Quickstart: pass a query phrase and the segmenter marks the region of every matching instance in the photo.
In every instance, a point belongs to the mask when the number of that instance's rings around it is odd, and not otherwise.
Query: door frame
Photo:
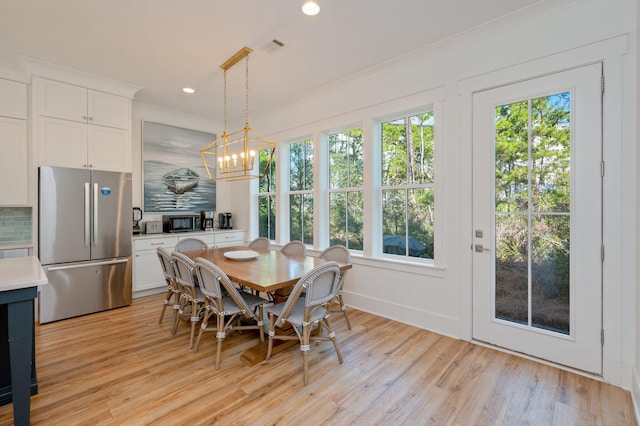
[[[603,186],[603,244],[605,248],[605,257],[603,275],[603,310],[602,317],[605,336],[603,348],[603,368],[602,379],[609,383],[627,388],[631,385],[635,348],[636,324],[623,324],[623,312],[635,312],[635,299],[629,293],[634,286],[636,254],[634,239],[630,243],[623,240],[624,229],[635,229],[636,197],[624,197],[621,188],[626,187],[625,194],[630,194],[629,188],[636,189],[636,181],[625,183],[622,168],[626,166],[626,177],[635,176],[635,157],[627,152],[623,155],[623,132],[635,134],[634,120],[629,115],[635,113],[635,105],[626,105],[630,111],[624,111],[623,101],[636,101],[623,95],[623,57],[627,52],[627,35],[622,35],[578,48],[534,59],[511,66],[496,65],[491,69],[485,69],[456,81],[460,109],[459,122],[466,124],[459,129],[459,137],[462,144],[460,154],[461,181],[466,183],[468,189],[464,204],[468,212],[464,246],[468,251],[465,274],[470,278],[461,289],[460,318],[460,338],[472,342],[472,249],[473,237],[471,208],[472,204],[472,96],[475,92],[597,62],[603,62],[606,79],[603,103],[603,158],[606,170]]]
[[[473,338],[518,352],[583,370],[597,376],[602,374],[601,320],[602,302],[602,263],[601,258],[602,230],[602,179],[600,171],[602,147],[601,90],[602,63],[595,63],[479,92],[474,93],[474,109],[473,173],[474,179],[472,183],[474,228],[484,230],[485,236],[475,236],[474,246],[480,243],[491,246],[474,253],[472,270],[473,282]],[[495,157],[496,153],[494,117],[496,105],[527,103],[531,114],[531,100],[563,92],[571,93],[570,126],[570,181],[571,188],[570,209],[562,209],[563,217],[570,219],[570,251],[570,312],[567,318],[571,324],[567,333],[549,330],[542,323],[536,327],[532,312],[528,311],[528,324],[521,323],[524,319],[497,319],[495,311],[497,304],[496,290],[498,277],[496,223],[499,217],[527,217],[528,240],[534,238],[530,222],[553,217],[558,213],[553,209],[540,212],[528,204],[505,216],[496,211]],[[529,275],[529,310],[534,311],[534,279]],[[530,162],[534,143],[531,126],[528,130],[527,153]],[[534,187],[529,187],[526,193],[531,204]],[[533,265],[528,264],[528,274],[534,273]],[[531,263],[533,254],[526,253]]]

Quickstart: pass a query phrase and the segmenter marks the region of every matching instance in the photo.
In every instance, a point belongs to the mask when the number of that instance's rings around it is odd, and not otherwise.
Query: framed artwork
[[[210,181],[200,157],[200,150],[216,138],[214,134],[146,121],[142,121],[143,160],[143,195],[145,212],[186,212],[215,211],[216,205],[216,187],[214,181]]]

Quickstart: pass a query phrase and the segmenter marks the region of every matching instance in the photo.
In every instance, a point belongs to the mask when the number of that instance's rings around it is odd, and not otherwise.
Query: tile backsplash
[[[0,244],[31,242],[32,238],[32,209],[29,207],[0,207]]]

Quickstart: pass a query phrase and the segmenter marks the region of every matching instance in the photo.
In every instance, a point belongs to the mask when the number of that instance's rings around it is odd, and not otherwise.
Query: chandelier
[[[224,72],[224,128],[222,136],[218,138],[200,150],[201,158],[210,180],[216,180],[231,181],[264,177],[270,165],[275,151],[276,143],[270,139],[250,128],[248,110],[249,90],[248,77],[249,71],[248,58],[253,49],[243,47],[220,66]],[[227,133],[227,71],[244,58],[245,60],[245,123],[243,129],[231,133]]]

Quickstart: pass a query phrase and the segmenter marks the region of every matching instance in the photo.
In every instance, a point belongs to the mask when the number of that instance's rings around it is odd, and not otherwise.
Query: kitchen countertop
[[[142,233],[137,235],[133,235],[133,239],[155,238],[164,237],[179,236],[183,236],[183,237],[188,235],[192,236],[214,234],[219,234],[231,232],[244,232],[244,229],[217,229],[212,231],[192,231],[188,232],[166,233],[146,234]]]
[[[30,241],[24,241],[22,242],[0,243],[0,250],[19,249],[26,248],[30,249],[33,248],[34,244]]]
[[[48,279],[37,257],[35,256],[0,259],[0,292],[8,291],[48,284]]]

